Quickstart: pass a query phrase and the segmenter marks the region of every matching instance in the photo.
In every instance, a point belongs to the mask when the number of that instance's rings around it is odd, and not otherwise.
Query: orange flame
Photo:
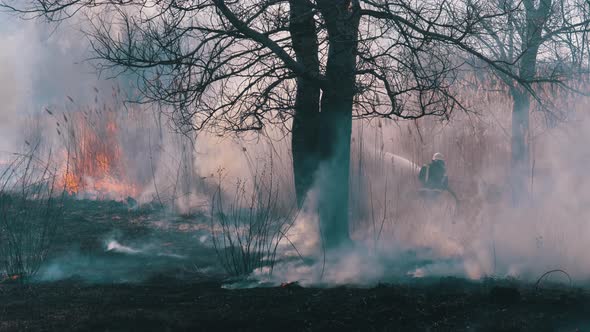
[[[1,278],[0,279],[0,283],[6,283],[15,282],[21,279],[21,275],[17,274],[13,274],[15,275],[5,275]]]
[[[69,194],[74,194],[79,192],[80,188],[80,179],[76,178],[74,174],[66,171],[63,175],[63,180],[62,178],[63,183],[62,185]]]
[[[122,199],[129,196],[137,196],[139,192],[138,186],[130,182],[127,177],[122,151],[117,136],[119,130],[114,112],[96,113],[77,112],[69,115],[70,121],[67,135],[68,150],[64,151],[67,161],[63,167],[61,184],[68,194],[93,194],[98,199]]]

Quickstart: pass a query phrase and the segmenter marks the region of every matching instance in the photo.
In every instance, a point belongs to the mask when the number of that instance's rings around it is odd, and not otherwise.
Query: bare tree
[[[475,13],[482,15],[491,11],[507,13],[492,20],[482,20],[482,30],[476,36],[480,42],[482,52],[504,62],[504,68],[517,74],[522,80],[520,83],[508,75],[493,68],[498,77],[506,84],[513,100],[511,146],[511,180],[513,200],[514,204],[520,204],[527,196],[527,179],[530,172],[529,129],[529,117],[532,99],[536,99],[553,116],[558,115],[550,106],[550,100],[543,100],[532,82],[538,82],[537,87],[541,84],[559,85],[568,88],[564,84],[573,76],[574,68],[580,73],[581,66],[587,56],[587,35],[590,24],[587,14],[589,2],[572,0],[525,0],[521,1],[507,0],[496,0],[483,4],[468,0],[467,5]],[[523,86],[522,82],[530,82]]]
[[[415,119],[427,115],[444,115],[458,108],[464,108],[454,95],[451,87],[456,79],[456,69],[463,65],[455,59],[457,52],[470,54],[516,82],[530,85],[507,65],[488,56],[472,43],[474,31],[478,31],[484,22],[506,14],[503,10],[477,16],[459,0],[429,1],[343,0],[267,0],[263,1],[179,0],[54,0],[18,1],[2,0],[1,5],[27,17],[41,16],[52,21],[67,19],[77,14],[84,15],[92,26],[88,33],[101,69],[130,71],[138,75],[145,102],[155,102],[170,106],[172,118],[183,128],[212,130],[216,132],[258,130],[268,124],[284,126],[291,131],[295,182],[299,205],[313,184],[317,182],[322,232],[327,248],[336,247],[349,242],[348,216],[350,151],[353,116]]]

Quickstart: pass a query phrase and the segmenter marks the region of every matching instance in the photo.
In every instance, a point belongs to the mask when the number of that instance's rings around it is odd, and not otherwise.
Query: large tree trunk
[[[530,174],[529,169],[530,165],[529,132],[530,94],[523,86],[512,86],[511,91],[513,99],[512,134],[511,145],[511,170],[512,198],[513,205],[518,206],[529,200],[530,195],[527,185]],[[525,39],[522,46],[523,53],[520,60],[519,76],[526,81],[530,82],[536,77],[536,71],[537,59],[540,46],[543,42],[542,35],[543,28],[550,14],[550,9],[552,4],[552,0],[540,0],[536,9],[533,0],[525,0],[524,3],[526,11],[526,32]]]
[[[513,99],[512,126],[511,149],[511,171],[512,201],[515,206],[522,204],[529,196],[527,186],[529,175],[530,154],[529,147],[529,123],[530,97],[529,93],[518,88],[512,88],[511,92]]]
[[[292,140],[291,145],[292,149],[294,180],[298,206],[302,206],[307,194],[314,182],[319,163],[318,139],[319,133],[319,110],[320,90],[319,85],[312,81],[300,77],[297,81],[297,89],[292,128]],[[298,0],[290,0],[290,30],[293,47],[298,62],[304,65],[308,72],[319,73],[318,45],[315,21],[313,15],[313,9],[307,2]]]
[[[332,249],[350,244],[349,229],[349,179],[352,121],[352,108],[355,91],[355,77],[358,36],[359,15],[356,7],[351,5],[351,1],[341,0],[325,0],[318,2],[327,27],[329,44],[329,50],[326,71],[327,84],[321,99],[321,125],[320,134],[322,163],[319,180],[319,201],[320,225],[324,242],[326,248]]]
[[[514,86],[510,89],[514,103],[512,113],[511,171],[510,178],[512,185],[512,202],[514,206],[518,206],[529,200],[530,195],[527,185],[530,178],[529,117],[531,102],[531,94],[522,86]],[[537,72],[537,57],[539,53],[539,48],[543,42],[542,35],[543,27],[550,14],[552,0],[541,0],[536,9],[532,0],[525,0],[524,3],[526,10],[526,36],[522,46],[523,53],[520,59],[519,77],[530,83],[534,79]]]

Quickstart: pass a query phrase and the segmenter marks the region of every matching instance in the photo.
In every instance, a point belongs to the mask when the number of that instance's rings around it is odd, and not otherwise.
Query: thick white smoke
[[[478,280],[487,277],[512,277],[527,281],[534,281],[546,272],[555,269],[565,270],[576,283],[584,285],[590,277],[590,262],[586,253],[590,234],[590,225],[587,221],[590,216],[587,168],[590,156],[585,145],[590,137],[590,122],[587,115],[578,110],[572,118],[548,129],[533,112],[533,133],[530,187],[532,201],[514,208],[510,202],[511,187],[506,176],[509,163],[509,147],[499,127],[488,126],[484,134],[469,141],[461,141],[464,129],[461,120],[450,124],[433,125],[437,136],[422,134],[423,143],[411,143],[412,135],[398,126],[383,126],[378,135],[397,138],[392,145],[370,142],[364,149],[363,170],[354,169],[361,151],[353,151],[352,194],[351,206],[354,215],[355,199],[367,202],[363,207],[369,209],[352,220],[352,234],[357,246],[338,252],[324,253],[319,238],[315,210],[312,206],[301,216],[289,236],[290,242],[312,257],[311,263],[299,260],[290,243],[283,243],[284,257],[290,258],[275,265],[272,277],[267,276],[268,270],[255,271],[255,279],[277,284],[288,281],[298,281],[303,284],[343,284],[350,283],[370,285],[378,282],[399,281],[408,278],[455,276]],[[424,200],[417,195],[416,164],[427,163],[438,146],[448,155],[450,182],[459,196],[459,205],[448,194],[435,201]],[[554,275],[553,281],[569,282],[565,275]],[[426,156],[406,163],[406,156]],[[585,100],[579,97],[579,109],[585,109]],[[392,150],[404,155],[393,158]],[[363,186],[357,187],[360,176]],[[407,135],[405,141],[397,135]]]

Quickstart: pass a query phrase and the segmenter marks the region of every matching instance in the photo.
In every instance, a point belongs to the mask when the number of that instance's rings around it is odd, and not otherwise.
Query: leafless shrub
[[[63,212],[63,196],[57,185],[57,174],[51,165],[51,154],[45,159],[38,159],[38,145],[23,154],[16,154],[12,162],[0,173],[0,267],[10,279],[24,281],[34,276],[48,256]]]
[[[221,264],[228,274],[235,276],[244,276],[257,269],[265,269],[270,275],[277,260],[277,250],[280,243],[284,240],[288,241],[286,234],[295,222],[297,211],[295,202],[284,202],[280,197],[278,187],[273,179],[272,166],[271,171],[267,172],[256,173],[251,184],[243,180],[238,180],[235,186],[235,191],[229,195],[224,194],[222,187],[223,178],[220,170],[217,191],[213,194],[211,207],[212,211],[211,226],[214,246]]]

